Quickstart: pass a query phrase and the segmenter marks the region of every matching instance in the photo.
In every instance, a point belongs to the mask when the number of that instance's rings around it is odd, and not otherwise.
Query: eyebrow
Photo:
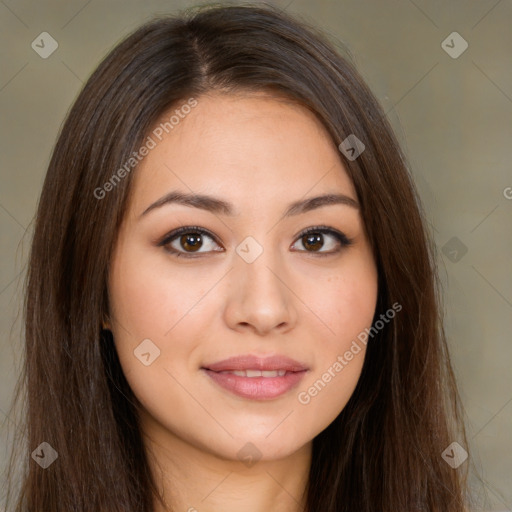
[[[229,216],[237,216],[231,204],[219,198],[213,196],[191,193],[184,193],[177,191],[172,191],[159,199],[146,208],[139,217],[141,217],[156,209],[169,204],[179,204]],[[357,201],[350,197],[343,194],[325,194],[296,201],[290,204],[284,213],[284,217],[299,215],[324,206],[340,204],[359,209],[359,205]]]

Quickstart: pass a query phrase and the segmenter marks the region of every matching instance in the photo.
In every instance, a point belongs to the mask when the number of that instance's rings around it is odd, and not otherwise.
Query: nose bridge
[[[230,293],[230,299],[227,309],[227,320],[233,326],[251,324],[256,331],[262,333],[284,324],[291,325],[295,320],[293,300],[293,295],[286,284],[285,266],[279,259],[278,248],[265,247],[253,237],[248,237],[237,246],[231,274]]]
[[[267,300],[285,299],[284,295],[286,294],[283,283],[283,266],[279,261],[279,257],[276,249],[267,244],[265,247],[250,236],[237,247],[237,256],[234,263],[235,277],[241,288],[241,292],[247,296],[253,296],[254,299],[262,299],[264,295]]]
[[[265,293],[274,292],[281,294],[282,280],[284,276],[282,276],[281,265],[277,264],[275,255],[271,254],[272,250],[265,250],[257,259],[250,263],[239,257],[239,261],[235,264],[236,269],[241,282],[245,281],[244,285],[249,286],[250,290],[245,290],[246,293],[252,290]]]

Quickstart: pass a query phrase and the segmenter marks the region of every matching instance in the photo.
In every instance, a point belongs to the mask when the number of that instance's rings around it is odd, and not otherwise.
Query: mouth
[[[249,355],[239,356],[204,366],[200,369],[209,376],[215,384],[237,396],[254,400],[268,400],[277,398],[287,393],[297,386],[309,369],[302,363],[283,356],[274,356],[265,358]]]
[[[280,377],[284,376],[287,372],[286,370],[235,370],[231,371],[227,370],[227,371],[216,372],[222,374],[230,374],[235,375],[241,377],[255,378],[256,377]]]

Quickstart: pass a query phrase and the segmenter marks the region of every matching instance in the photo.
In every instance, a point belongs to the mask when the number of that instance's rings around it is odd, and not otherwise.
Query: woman
[[[90,78],[69,113],[52,156],[38,208],[26,293],[26,362],[24,376],[28,399],[27,422],[30,452],[16,511],[232,511],[465,511],[465,432],[443,331],[434,255],[403,154],[379,105],[352,65],[312,28],[269,7],[213,7],[183,17],[158,19],[144,25],[113,49]]]

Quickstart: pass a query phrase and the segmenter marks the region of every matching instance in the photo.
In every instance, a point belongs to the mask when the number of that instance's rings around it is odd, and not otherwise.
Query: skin
[[[298,393],[309,388],[347,351],[360,332],[371,326],[377,299],[377,271],[359,209],[345,204],[329,205],[282,219],[285,208],[294,201],[328,193],[341,193],[357,201],[357,196],[341,160],[338,150],[319,121],[309,111],[290,102],[260,93],[239,95],[214,93],[196,98],[199,104],[142,160],[135,172],[129,204],[114,252],[109,281],[110,323],[123,371],[141,406],[141,425],[154,476],[170,510],[208,511],[289,512],[301,510],[311,459],[312,439],[329,425],[346,405],[357,383],[364,359],[365,347],[338,374],[306,405],[298,401]],[[306,364],[309,369],[297,388],[269,401],[241,398],[221,388],[201,370],[202,365],[240,354],[285,355]],[[157,244],[167,233],[182,226],[199,226],[213,232],[218,241],[203,235],[199,258],[176,257]],[[141,216],[147,207],[172,190],[213,195],[231,203],[237,215],[230,216],[174,203],[155,208]],[[316,252],[299,232],[314,225],[325,225],[345,234],[354,243],[344,248],[332,235],[324,234]],[[147,367],[133,353],[143,339],[151,339],[161,354]],[[264,250],[254,262],[248,264],[235,250],[250,235]],[[262,458],[249,468],[236,454],[249,442],[256,446]],[[181,243],[178,235],[171,246],[183,253],[199,254]],[[166,510],[159,503],[155,503],[155,512]]]

